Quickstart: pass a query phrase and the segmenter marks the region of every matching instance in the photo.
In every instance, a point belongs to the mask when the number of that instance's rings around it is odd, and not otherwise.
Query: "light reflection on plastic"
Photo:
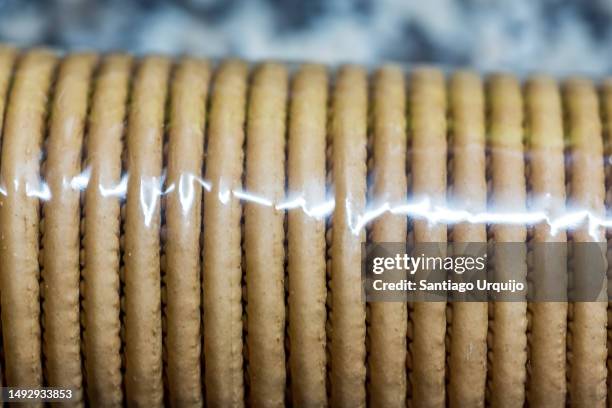
[[[229,203],[231,192],[231,191],[227,189],[225,190],[220,190],[218,194],[219,201],[223,204],[225,204],[225,205]]]
[[[390,211],[390,205],[387,201],[385,203],[376,208],[366,211],[364,215],[359,217],[358,218],[355,226],[351,226],[351,230],[352,230],[354,234],[358,234],[366,225],[372,221],[385,213]]]
[[[345,208],[347,215],[347,222],[349,227],[351,231],[354,235],[359,235],[362,230],[359,224],[359,219],[362,217],[358,214],[354,215],[353,213],[352,202],[349,198],[345,202]],[[355,222],[353,221],[358,220]]]
[[[265,206],[272,207],[274,203],[270,200],[241,190],[233,190],[233,195],[239,199],[250,202],[258,204]]]
[[[285,210],[300,209],[307,215],[316,219],[323,219],[332,213],[335,206],[335,201],[333,198],[325,200],[325,201],[314,206],[310,207],[303,196],[292,198],[285,201],[282,201],[275,205],[275,209],[280,210]]]
[[[194,176],[194,180],[200,184],[207,192],[210,192],[212,189],[212,184],[198,176]]]
[[[178,188],[179,200],[181,207],[183,215],[186,215],[189,211],[194,201],[195,193],[195,189],[193,184],[194,180],[194,176],[190,174],[181,174],[179,179]],[[167,191],[168,194],[172,191]]]
[[[40,199],[44,201],[49,201],[52,197],[51,190],[46,182],[40,182],[40,188],[32,188],[31,184],[26,181],[25,188],[26,196],[31,197],[35,197]]]
[[[150,226],[152,220],[156,210],[159,199],[163,193],[161,186],[163,183],[163,177],[151,177],[141,179],[140,198],[140,202],[144,217],[145,226]]]
[[[567,228],[570,229],[584,223],[585,220],[592,221],[589,217],[589,213],[586,211],[575,211],[563,214],[555,219],[549,219],[547,216],[546,220],[551,228],[551,233],[557,233],[562,230]]]
[[[127,188],[129,176],[126,172],[121,178],[118,184],[114,186],[106,187],[100,184],[98,187],[100,194],[104,197],[114,197],[121,198],[125,197],[127,193]]]
[[[434,204],[430,199],[411,200],[395,203],[384,202],[369,207],[361,214],[355,211],[351,200],[347,199],[345,204],[348,226],[353,234],[358,235],[372,222],[386,213],[405,216],[420,220],[426,220],[430,225],[441,224],[453,225],[459,223],[494,225],[516,225],[531,226],[544,223],[550,227],[550,232],[553,236],[561,231],[582,227],[586,227],[591,238],[596,241],[601,240],[601,228],[612,228],[612,218],[602,218],[587,210],[576,208],[567,208],[561,215],[553,216],[545,209],[551,198],[545,195],[531,200],[538,209],[521,211],[509,211],[491,208],[485,211],[469,211],[459,206]],[[185,214],[190,210],[195,196],[195,186],[197,182],[206,192],[211,192],[213,186],[211,182],[193,174],[182,174],[177,185],[172,184],[163,189],[164,176],[141,180],[140,203],[142,207],[146,225],[149,226],[161,197],[176,192],[182,209]],[[284,200],[275,201],[260,195],[239,189],[219,188],[217,195],[221,204],[228,204],[233,196],[238,200],[274,208],[279,211],[300,210],[308,216],[317,219],[323,219],[333,214],[336,204],[333,197],[326,198],[323,202],[309,203],[303,195],[291,194]],[[103,197],[126,198],[129,176],[126,172],[115,186],[98,185],[98,190]],[[76,177],[62,181],[65,188],[83,192],[88,186],[91,179],[91,168],[87,167]],[[25,182],[25,195],[47,201],[53,198],[48,183],[41,181],[34,186]],[[3,184],[0,188],[0,195],[7,197],[8,191]],[[14,191],[19,191],[19,180],[13,180]]]
[[[69,179],[69,184],[72,189],[79,191],[84,191],[87,187],[89,183],[91,176],[91,168],[87,167],[83,172],[70,180]]]

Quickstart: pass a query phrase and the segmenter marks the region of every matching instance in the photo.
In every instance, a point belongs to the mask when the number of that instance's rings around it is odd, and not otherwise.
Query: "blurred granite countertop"
[[[0,0],[0,40],[20,45],[43,44],[70,50],[95,49],[105,51],[121,49],[138,53],[155,52],[175,54],[188,53],[217,57],[232,55],[257,60],[266,58],[333,63],[352,62],[370,64],[392,61],[407,63],[433,63],[451,66],[468,66],[484,70],[511,70],[519,73],[536,70],[557,73],[582,73],[600,75],[612,72],[612,1],[598,0],[567,1],[559,0],[437,0],[415,1],[393,0],[181,0]]]

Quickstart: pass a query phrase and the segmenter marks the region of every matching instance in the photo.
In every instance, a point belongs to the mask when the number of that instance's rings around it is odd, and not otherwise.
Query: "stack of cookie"
[[[612,180],[612,166],[604,155],[612,135],[612,81],[599,85],[578,77],[558,82],[546,76],[535,76],[522,83],[510,75],[481,76],[464,70],[446,75],[436,69],[387,66],[369,72],[355,65],[332,69],[308,64],[293,68],[274,62],[251,66],[236,60],[214,63],[194,58],[142,57],[84,53],[61,56],[40,48],[23,52],[0,48],[0,290],[2,325],[2,386],[29,388],[54,387],[74,390],[72,404],[154,406],[407,406],[485,406],[561,405],[604,406],[609,396],[608,302],[395,302],[365,303],[362,296],[362,242],[605,242],[607,223],[574,223],[571,228],[553,228],[546,220],[521,219],[534,208],[558,219],[570,206],[603,221],[612,198],[606,195],[606,181]],[[496,258],[495,268],[527,277],[531,260],[527,252],[519,259]],[[476,217],[452,220],[449,203],[470,215],[486,214],[491,207],[516,216],[498,222]],[[414,202],[428,204],[428,218],[401,211]]]

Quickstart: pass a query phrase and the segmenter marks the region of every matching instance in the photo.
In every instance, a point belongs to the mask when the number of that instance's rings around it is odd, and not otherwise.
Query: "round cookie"
[[[125,251],[124,255],[125,273],[126,385],[127,404],[141,406],[163,406],[162,364],[161,282],[160,269],[160,205],[162,166],[162,148],[164,129],[164,120],[170,63],[165,57],[145,57],[139,64],[134,78],[128,120],[127,146],[129,179],[128,183],[125,226]]]
[[[529,79],[526,85],[526,118],[528,125],[529,167],[529,183],[531,196],[530,211],[545,211],[555,217],[565,215],[565,168],[563,122],[563,113],[559,88],[552,78],[544,76],[537,76]],[[531,318],[530,324],[529,353],[530,369],[527,398],[531,406],[545,406],[556,407],[565,405],[566,397],[566,364],[567,302],[530,302],[529,307]],[[566,243],[566,234],[564,230],[552,231],[548,223],[544,222],[533,226],[533,243],[544,248],[549,245],[559,248]],[[555,279],[567,282],[567,271],[565,258],[551,272],[555,274]],[[533,267],[537,268],[545,262],[549,262],[541,251],[537,250],[533,253]],[[537,269],[536,274],[544,273],[543,269]]]
[[[206,105],[211,69],[206,61],[186,57],[176,67],[171,84],[167,170],[167,186],[169,191],[165,198],[166,222],[165,265],[167,297],[166,313],[167,325],[166,347],[168,356],[167,371],[170,402],[172,406],[202,406],[201,355],[201,281],[200,244],[202,220],[201,215],[202,186],[199,181],[204,159],[204,134],[206,115]]]
[[[606,160],[604,162],[606,190],[605,205],[607,210],[606,217],[610,218],[610,213],[609,209],[612,208],[612,164],[610,160],[612,156],[612,78],[609,77],[604,79],[600,90],[602,101],[602,114],[604,134],[604,152]],[[608,385],[608,399],[612,398],[612,349],[611,345],[612,335],[612,303],[608,302],[608,355],[607,359],[608,375],[607,381]],[[608,250],[608,298],[610,298],[612,291],[612,251]],[[609,227],[606,232],[608,241],[608,249],[612,241],[612,231]]]
[[[489,79],[488,87],[490,120],[489,121],[489,132],[491,195],[491,212],[524,213],[526,206],[526,187],[523,142],[523,105],[520,84],[514,77],[505,75],[496,75]],[[490,369],[489,378],[491,405],[523,407],[525,398],[527,327],[526,302],[501,300],[492,303],[493,315],[490,325],[490,342],[489,347]],[[509,225],[501,223],[492,226],[493,241],[496,245],[493,263],[497,281],[503,281],[511,278],[526,283],[527,265],[525,249],[516,250],[507,243],[524,243],[526,239],[526,228],[522,225]]]
[[[569,147],[571,158],[569,181],[570,186],[569,201],[572,206],[588,211],[593,215],[601,218],[605,215],[604,200],[605,194],[603,164],[603,144],[598,99],[593,84],[588,80],[573,77],[565,82],[563,95],[568,119]],[[606,405],[607,347],[607,302],[574,302],[570,307],[570,316],[573,316],[568,325],[568,345],[571,354],[568,358],[570,362],[569,398],[571,406],[597,407]],[[606,242],[602,228],[591,230],[586,222],[572,231],[573,243],[596,242]],[[580,275],[581,262],[589,262],[588,259],[573,259],[574,276]],[[607,296],[607,284],[603,288],[603,293]]]
[[[391,208],[406,200],[407,191],[406,162],[407,137],[406,132],[406,89],[403,71],[398,67],[389,65],[381,68],[375,73],[373,88],[373,148],[374,170],[373,200],[376,205],[388,204]],[[407,344],[406,340],[407,324],[407,304],[402,302],[372,302],[370,306],[370,325],[369,329],[370,349],[369,359],[370,381],[370,405],[383,407],[402,407],[406,405],[407,385],[406,366]],[[375,220],[372,226],[371,236],[372,242],[405,242],[407,237],[407,216],[385,213]]]
[[[326,284],[325,223],[323,218],[307,212],[326,201],[325,185],[326,169],[326,124],[328,89],[328,78],[324,67],[316,65],[303,65],[296,73],[291,85],[288,155],[288,180],[289,198],[296,194],[303,199],[304,208],[289,209],[288,217],[289,335],[290,347],[289,360],[291,375],[291,395],[295,406],[317,407],[327,405],[325,335],[327,289]]]
[[[365,229],[358,225],[358,218],[364,213],[366,197],[366,159],[368,99],[367,90],[367,75],[364,69],[354,66],[344,66],[339,71],[336,78],[332,99],[331,121],[329,130],[333,146],[332,160],[333,174],[333,187],[335,191],[335,207],[332,230],[331,283],[332,304],[331,319],[331,406],[366,406],[365,378],[366,374],[365,357],[365,336],[366,332],[365,307],[361,295],[361,244],[365,239]]]
[[[43,203],[44,225],[42,240],[42,278],[46,289],[43,304],[45,373],[48,385],[52,387],[72,389],[74,394],[70,404],[83,405],[83,396],[81,366],[80,307],[79,291],[80,277],[80,190],[72,183],[81,173],[83,138],[92,73],[98,58],[93,54],[71,54],[60,63],[51,109],[44,176],[51,198]]]
[[[448,166],[452,177],[451,185],[453,202],[462,209],[474,214],[482,213],[486,209],[487,189],[485,174],[485,110],[483,85],[477,74],[465,71],[457,71],[451,76],[449,96],[452,125],[451,143],[452,155],[452,164]],[[486,302],[458,302],[451,303],[452,315],[449,357],[449,398],[451,406],[483,406],[485,399],[487,352],[488,306]],[[453,226],[451,236],[455,251],[461,250],[460,243],[486,243],[486,229],[484,224],[464,222]]]
[[[203,299],[205,378],[207,404],[213,406],[244,406],[242,296],[242,271],[241,226],[242,206],[234,194],[242,188],[244,130],[248,66],[240,61],[226,61],[218,69],[213,82],[209,119],[206,167],[206,181],[210,183],[211,189],[204,198]]]
[[[82,243],[84,252],[83,276],[84,282],[84,312],[86,327],[84,331],[86,379],[89,403],[105,406],[117,406],[123,403],[121,364],[120,313],[120,284],[119,279],[120,255],[120,202],[123,192],[116,191],[121,182],[123,141],[132,59],[126,55],[114,54],[106,57],[96,75],[86,141],[85,169],[91,175],[85,194],[83,223],[84,227]]]
[[[444,76],[440,71],[430,68],[419,68],[412,73],[409,84],[410,146],[412,186],[411,199],[418,200],[426,198],[434,205],[443,205],[446,197],[447,179],[446,163],[447,159],[447,144],[446,97]],[[413,336],[409,351],[412,359],[412,371],[410,375],[412,390],[412,405],[417,406],[430,406],[443,407],[446,401],[445,372],[446,303],[415,301],[410,318]],[[447,239],[447,230],[446,225],[422,219],[414,219],[414,240],[416,244],[429,242],[438,243],[445,243]]]
[[[42,188],[40,178],[40,160],[50,88],[57,60],[55,55],[44,49],[34,49],[27,53],[19,60],[8,102],[5,121],[0,174],[5,191],[0,197],[0,279],[5,363],[6,367],[6,381],[8,386],[35,388],[42,386],[39,268],[38,258],[39,248],[39,207]],[[31,405],[41,405],[36,401]]]
[[[8,46],[0,46],[0,144],[1,146],[2,134],[2,130],[4,119],[8,93],[10,86],[14,68],[18,55],[17,50]],[[0,369],[0,383],[5,384],[3,377],[3,369]]]
[[[246,191],[271,203],[271,205],[247,201],[244,205],[244,238],[246,269],[247,311],[247,336],[250,384],[249,402],[254,406],[271,407],[281,407],[285,404],[286,370],[284,343],[285,326],[284,255],[284,212],[274,207],[285,198],[285,130],[288,77],[287,70],[281,65],[267,62],[256,69],[251,82],[247,122],[246,145]]]

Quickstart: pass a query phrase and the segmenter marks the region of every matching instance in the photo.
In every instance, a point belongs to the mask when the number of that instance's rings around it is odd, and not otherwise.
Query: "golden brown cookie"
[[[487,191],[485,175],[485,110],[483,85],[477,74],[466,71],[458,71],[450,78],[450,115],[452,122],[452,164],[449,170],[452,176],[452,196],[454,203],[462,209],[474,214],[482,213],[486,209]],[[484,406],[485,394],[487,353],[488,307],[487,302],[455,302],[451,304],[452,316],[450,343],[450,369],[449,398],[451,406],[468,406],[473,407]],[[486,230],[484,224],[466,222],[455,225],[452,229],[452,239],[455,251],[461,251],[460,243],[486,243]]]
[[[331,122],[329,130],[333,146],[333,187],[335,191],[335,210],[333,215],[331,289],[332,298],[331,325],[331,400],[330,405],[339,406],[361,407],[366,405],[365,379],[366,372],[365,359],[365,308],[361,293],[361,244],[365,239],[364,227],[359,225],[359,217],[364,214],[366,194],[366,172],[367,114],[368,104],[366,70],[355,66],[344,66],[339,71],[336,78],[332,100]]]
[[[34,49],[24,55],[18,65],[8,103],[5,122],[0,175],[4,191],[0,196],[0,286],[2,290],[2,316],[7,385],[14,387],[42,387],[39,268],[38,258],[39,248],[39,209],[40,199],[48,199],[40,179],[40,160],[50,87],[56,64],[56,56],[45,49]]]
[[[605,205],[606,207],[606,218],[610,218],[610,213],[609,209],[612,208],[612,171],[612,163],[610,159],[612,156],[612,78],[608,77],[602,82],[600,90],[602,101],[602,115],[604,134],[604,153],[605,155],[604,166],[606,189]],[[608,405],[612,404],[612,320],[612,302],[608,302],[608,326],[607,330],[608,334],[608,353],[607,362],[608,374],[607,378],[608,390]],[[608,264],[608,300],[612,292],[612,251],[608,250],[608,254],[607,258]],[[609,227],[606,232],[608,240],[608,248],[612,242],[612,231]]]
[[[381,68],[375,74],[373,92],[373,138],[374,173],[373,200],[376,206],[387,202],[392,207],[404,201],[407,195],[406,158],[407,137],[406,132],[406,89],[403,71],[399,67],[390,65]],[[406,338],[407,324],[407,307],[405,302],[372,302],[370,306],[370,325],[369,329],[370,349],[369,361],[370,377],[370,405],[378,407],[402,407],[406,405],[407,385],[406,366],[407,344]],[[375,220],[372,226],[371,236],[372,242],[405,242],[407,234],[407,216],[386,213]]]
[[[162,335],[160,285],[160,206],[164,120],[170,62],[167,58],[153,56],[142,59],[135,75],[128,118],[127,146],[129,175],[125,227],[125,251],[123,255],[125,266],[126,381],[126,395],[128,404],[136,406],[163,406],[162,365]]]
[[[5,46],[0,46],[0,146],[1,144],[2,136],[1,136],[7,102],[7,98],[15,64],[18,56],[17,50],[11,47]],[[3,374],[0,374],[0,383],[4,384]]]
[[[79,291],[80,279],[80,187],[75,183],[81,172],[83,140],[92,73],[98,58],[95,54],[71,54],[61,62],[51,107],[51,117],[46,145],[47,152],[44,176],[52,198],[43,203],[44,225],[42,240],[42,277],[44,284],[45,295],[43,304],[45,373],[48,385],[52,387],[73,389],[74,396],[70,404],[83,405],[83,396],[81,366],[80,307]]]
[[[526,187],[523,142],[523,105],[520,84],[514,77],[506,75],[494,75],[488,82],[489,110],[489,135],[491,187],[491,212],[524,213],[526,206]],[[491,337],[489,346],[490,362],[490,392],[491,404],[495,406],[523,407],[525,398],[527,326],[526,302],[501,300],[492,304],[493,315],[490,324]],[[525,248],[516,251],[509,246],[497,245],[495,253],[494,264],[496,279],[503,281],[506,276],[525,283],[527,269]],[[494,243],[501,244],[510,242],[524,243],[526,239],[526,228],[522,225],[510,225],[499,223],[492,226]]]
[[[579,78],[571,78],[565,83],[563,95],[567,113],[571,163],[569,179],[570,186],[569,201],[572,206],[588,211],[593,215],[601,218],[605,215],[604,202],[605,194],[603,164],[601,158],[603,154],[603,142],[598,99],[593,85],[590,81]],[[607,302],[574,302],[570,307],[571,319],[568,326],[568,335],[572,339],[568,341],[570,369],[569,394],[571,406],[588,407],[598,407],[606,404],[607,313]],[[594,242],[605,242],[602,228],[592,229],[585,223],[572,231],[573,243]],[[575,275],[580,274],[581,262],[576,260],[573,266]],[[603,293],[607,296],[607,285],[603,285]]]
[[[210,67],[206,61],[187,58],[180,62],[174,73],[171,86],[167,167],[167,184],[169,192],[166,197],[166,231],[167,237],[165,246],[167,298],[167,341],[169,398],[172,406],[202,406],[201,353],[201,282],[200,243],[202,226],[201,213],[202,187],[200,180],[204,158],[204,134],[206,115],[206,105],[210,76]]]
[[[243,363],[242,285],[241,221],[242,207],[234,192],[242,188],[244,130],[248,68],[245,63],[238,61],[226,61],[219,67],[213,82],[211,105],[209,115],[208,142],[206,166],[206,181],[211,183],[211,191],[206,193],[204,199],[203,297],[204,307],[204,349],[206,396],[207,404],[213,406],[244,406]]]
[[[297,197],[302,198],[305,208],[300,207],[288,210],[289,335],[290,347],[289,360],[291,375],[291,394],[294,406],[319,407],[327,405],[326,382],[326,334],[325,330],[327,289],[326,284],[325,222],[322,216],[315,214],[317,206],[321,207],[326,199],[326,129],[328,86],[328,78],[324,67],[316,65],[304,65],[296,73],[291,86],[288,155],[288,187],[289,199]]]
[[[447,178],[446,164],[447,154],[446,96],[444,75],[439,71],[429,68],[419,68],[411,74],[409,85],[410,138],[412,187],[411,196],[417,201],[427,199],[433,205],[444,205],[446,196]],[[443,407],[446,401],[445,370],[446,303],[416,301],[410,316],[413,336],[409,351],[412,359],[412,371],[410,377],[412,389],[412,405],[417,406]],[[425,242],[445,243],[447,239],[447,227],[441,223],[432,223],[428,220],[418,219],[414,221],[414,240],[416,244]]]
[[[120,256],[120,201],[123,193],[117,190],[121,183],[123,142],[132,60],[128,55],[113,54],[105,58],[95,79],[91,110],[89,115],[84,168],[91,176],[85,193],[83,231],[84,266],[82,271],[84,282],[84,311],[86,327],[84,334],[88,398],[91,404],[98,404],[102,406],[120,406],[123,401],[121,364],[120,313],[120,283],[119,278]]]
[[[526,118],[528,125],[529,182],[531,198],[530,209],[534,211],[545,211],[555,218],[563,215],[565,211],[565,173],[563,129],[563,114],[559,88],[552,78],[544,76],[536,76],[527,81],[525,98],[526,108]],[[567,302],[530,302],[529,309],[531,314],[529,348],[530,371],[528,389],[528,399],[531,406],[552,407],[564,406],[566,399],[566,362]],[[548,223],[542,222],[533,228],[533,241],[542,247],[550,242],[550,248],[562,248],[566,241],[566,234],[564,230],[553,231]],[[538,269],[535,273],[544,273],[540,266],[547,262],[542,251],[534,251],[533,256],[533,266]],[[565,258],[554,273],[567,284],[567,273]]]
[[[285,326],[284,255],[284,212],[274,207],[284,199],[285,189],[285,130],[288,77],[287,70],[281,65],[267,62],[256,69],[251,83],[247,123],[246,146],[246,191],[267,201],[271,205],[248,201],[244,204],[246,277],[247,293],[247,336],[250,382],[249,403],[255,407],[277,407],[284,406],[286,382],[284,340]]]

